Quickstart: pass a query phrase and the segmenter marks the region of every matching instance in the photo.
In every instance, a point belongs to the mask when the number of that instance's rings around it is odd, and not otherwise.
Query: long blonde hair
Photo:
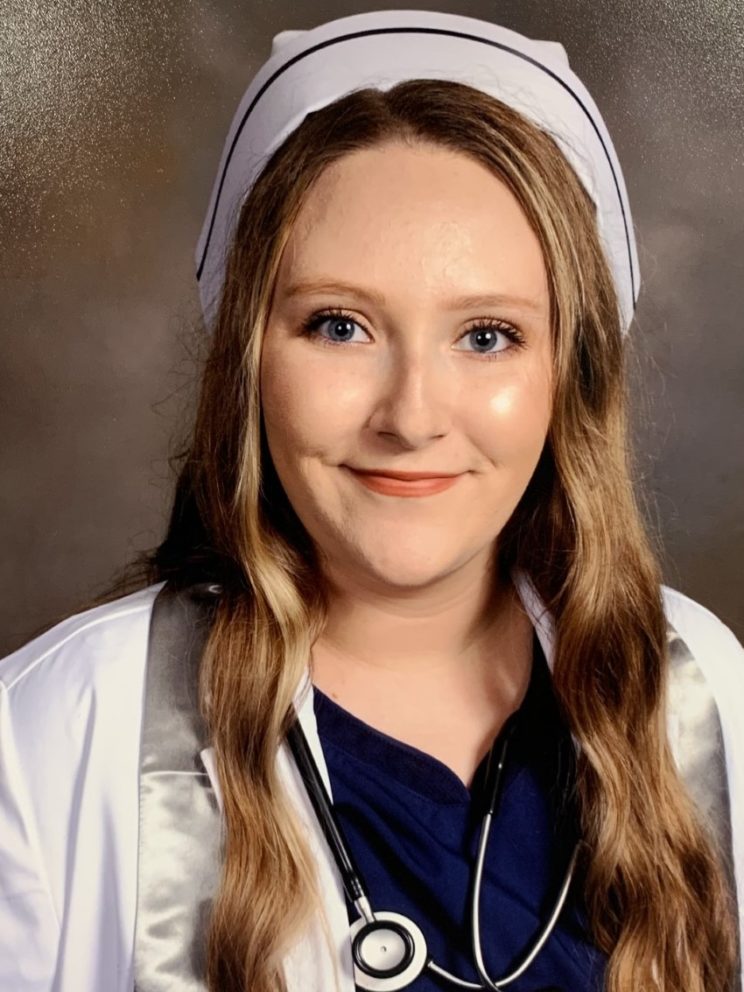
[[[352,151],[390,140],[433,142],[472,157],[510,187],[540,240],[549,276],[555,375],[554,415],[539,466],[499,540],[501,574],[526,570],[555,620],[554,688],[565,718],[580,744],[577,790],[580,823],[588,855],[579,876],[594,942],[609,957],[605,992],[727,992],[736,968],[735,905],[716,851],[678,775],[666,736],[667,651],[659,569],[637,506],[629,462],[624,348],[614,284],[598,239],[593,204],[552,139],[503,103],[468,86],[446,81],[412,80],[387,90],[359,90],[308,116],[270,159],[243,204],[227,265],[225,286],[205,366],[192,436],[183,457],[168,534],[160,546],[136,563],[127,586],[168,579],[178,586],[213,578],[224,590],[204,655],[200,679],[200,702],[212,733],[225,805],[226,843],[223,870],[208,933],[208,987],[215,992],[276,992],[284,988],[281,958],[319,907],[314,864],[277,777],[276,756],[292,700],[316,637],[323,628],[327,604],[313,545],[287,499],[271,464],[262,427],[258,375],[263,335],[281,253],[306,194],[326,166]]]

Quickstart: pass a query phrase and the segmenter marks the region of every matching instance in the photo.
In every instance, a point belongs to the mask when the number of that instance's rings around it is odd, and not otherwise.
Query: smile
[[[463,475],[428,478],[406,481],[389,477],[357,472],[352,469],[348,469],[355,478],[368,489],[386,495],[408,497],[418,497],[432,495],[452,487]]]

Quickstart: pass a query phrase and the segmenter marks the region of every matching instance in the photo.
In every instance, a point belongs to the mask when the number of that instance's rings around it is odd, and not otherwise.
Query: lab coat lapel
[[[221,820],[213,790],[196,757],[206,741],[206,731],[198,710],[196,695],[198,665],[209,628],[209,608],[215,597],[205,587],[176,592],[166,583],[155,599],[150,625],[141,734],[139,795],[138,875],[134,946],[134,992],[202,992],[205,957],[203,936],[216,880],[220,874]]]
[[[554,662],[554,624],[552,616],[546,609],[529,576],[524,572],[516,571],[513,576],[514,585],[523,606],[529,617],[536,632],[549,668],[552,675]]]

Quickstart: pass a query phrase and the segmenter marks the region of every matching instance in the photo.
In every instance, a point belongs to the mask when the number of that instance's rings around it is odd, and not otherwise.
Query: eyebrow
[[[325,292],[333,292],[352,295],[380,307],[384,306],[386,302],[384,295],[375,290],[336,280],[315,279],[296,282],[287,288],[284,294],[286,298]],[[462,310],[488,306],[509,306],[539,315],[545,311],[536,299],[511,294],[499,293],[486,293],[484,294],[468,294],[449,299],[446,304],[446,308],[452,310]]]

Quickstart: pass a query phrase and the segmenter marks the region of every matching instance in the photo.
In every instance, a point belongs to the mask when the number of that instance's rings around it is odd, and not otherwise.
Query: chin
[[[457,569],[465,559],[443,552],[439,555],[424,552],[417,554],[415,549],[407,549],[398,545],[392,553],[380,555],[378,547],[368,557],[352,556],[348,561],[348,567],[353,569],[357,574],[366,574],[371,581],[393,588],[422,588],[439,580]]]

